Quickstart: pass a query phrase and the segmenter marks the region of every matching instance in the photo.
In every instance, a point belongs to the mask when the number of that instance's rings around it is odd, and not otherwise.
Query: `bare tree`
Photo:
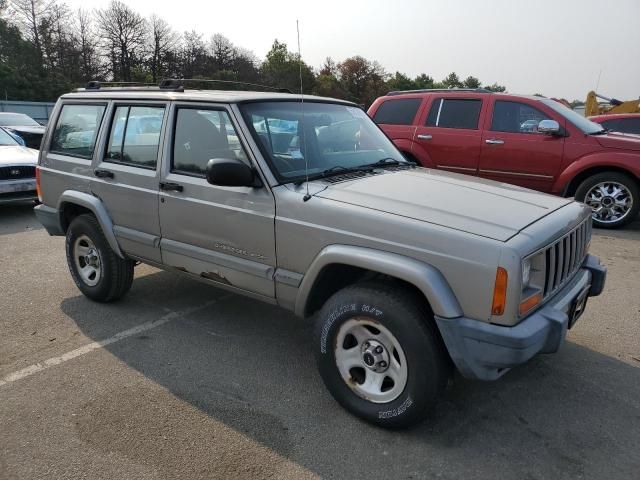
[[[76,13],[75,36],[77,40],[77,47],[79,51],[79,58],[81,78],[85,81],[95,79],[100,76],[100,59],[98,53],[98,42],[91,15],[89,11],[82,9],[78,9]]]
[[[105,41],[105,49],[108,53],[111,63],[111,69],[114,80],[131,81],[133,69],[142,55],[147,35],[147,27],[146,20],[140,15],[118,0],[113,0],[106,9],[96,11],[97,22]]]
[[[152,14],[149,22],[150,26],[150,33],[149,37],[150,43],[149,69],[154,83],[156,83],[162,76],[167,74],[169,60],[174,57],[173,53],[178,43],[178,37],[166,21]]]
[[[42,19],[45,15],[54,0],[11,0],[10,5],[11,12],[17,17],[18,22],[27,38],[33,43],[38,55],[42,57],[43,51],[41,41],[39,28]]]
[[[209,46],[210,53],[213,61],[213,66],[216,71],[227,70],[232,70],[233,64],[236,54],[236,49],[229,39],[220,34],[214,34],[211,38]]]

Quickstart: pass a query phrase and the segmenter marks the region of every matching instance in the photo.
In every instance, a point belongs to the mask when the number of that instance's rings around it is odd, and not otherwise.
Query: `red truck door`
[[[422,162],[425,167],[430,167],[473,175],[477,174],[479,160],[481,149],[482,133],[480,129],[484,101],[476,96],[450,98],[434,96],[428,109],[424,110],[414,135],[414,142],[412,152]],[[426,157],[430,162],[424,161]]]
[[[539,121],[546,119],[556,120],[564,129],[564,120],[552,117],[535,106],[522,100],[504,100],[493,98],[491,111],[487,118],[483,132],[482,145],[479,166],[479,176],[507,183],[514,184],[541,191],[550,192],[555,178],[559,170],[563,156],[564,146],[564,137],[547,135],[538,133],[537,128]]]

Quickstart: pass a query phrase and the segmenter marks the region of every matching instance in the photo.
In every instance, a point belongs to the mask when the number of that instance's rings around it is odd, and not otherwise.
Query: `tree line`
[[[0,97],[11,100],[54,101],[60,95],[93,80],[157,84],[163,78],[201,78],[262,84],[300,92],[300,72],[304,93],[347,99],[368,106],[379,96],[391,90],[404,90],[428,88],[482,87],[480,80],[472,75],[462,80],[454,71],[440,82],[424,73],[412,78],[400,72],[389,73],[377,62],[356,55],[337,63],[329,56],[319,68],[311,67],[286,45],[276,39],[263,61],[250,51],[234,44],[220,33],[207,37],[196,31],[177,32],[163,19],[155,15],[145,18],[122,2],[114,0],[104,9],[73,11],[59,0],[0,0]],[[483,87],[495,91],[506,91],[504,86],[494,84]]]

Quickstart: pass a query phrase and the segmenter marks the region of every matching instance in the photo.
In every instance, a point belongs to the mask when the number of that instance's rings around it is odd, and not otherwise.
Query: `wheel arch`
[[[434,314],[444,318],[454,318],[462,316],[462,310],[450,286],[439,270],[429,264],[404,256],[362,247],[339,245],[331,245],[323,249],[311,264],[300,285],[295,304],[295,313],[300,316],[307,317],[320,308],[329,297],[339,290],[358,281],[382,276],[401,283],[421,294]]]
[[[71,222],[76,216],[87,213],[93,214],[98,222],[112,250],[121,258],[125,258],[117,242],[113,229],[113,224],[107,211],[104,205],[100,199],[90,194],[71,190],[68,190],[62,193],[58,202],[58,209],[60,217],[60,224],[65,232]]]
[[[614,165],[595,165],[597,166],[592,166],[585,169],[576,174],[569,182],[565,188],[563,194],[564,197],[570,197],[574,196],[576,191],[580,184],[588,178],[594,175],[606,172],[614,172],[626,175],[635,181],[640,187],[640,179],[630,170],[620,166]]]

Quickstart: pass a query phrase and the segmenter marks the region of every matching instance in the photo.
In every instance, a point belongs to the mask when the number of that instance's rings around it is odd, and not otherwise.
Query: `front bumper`
[[[5,180],[0,181],[0,204],[14,203],[37,200],[36,183],[35,178],[25,178],[27,179]]]
[[[474,379],[487,380],[497,379],[511,368],[525,362],[538,353],[551,353],[556,352],[564,340],[574,309],[575,300],[586,293],[588,297],[600,295],[604,287],[606,276],[606,268],[600,264],[597,257],[588,255],[579,271],[567,285],[542,307],[513,327],[500,326],[462,317],[453,319],[440,318],[436,316],[436,321],[446,346],[456,366],[465,377]],[[585,309],[583,304],[580,313]]]

